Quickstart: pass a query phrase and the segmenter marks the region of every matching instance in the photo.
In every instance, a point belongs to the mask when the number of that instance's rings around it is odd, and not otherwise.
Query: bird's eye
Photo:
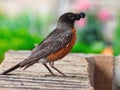
[[[74,19],[74,15],[72,13],[71,15],[70,13],[69,18],[73,20]]]

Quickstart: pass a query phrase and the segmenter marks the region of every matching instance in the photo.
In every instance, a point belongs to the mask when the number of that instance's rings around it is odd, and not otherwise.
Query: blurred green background
[[[107,54],[112,55],[119,55],[120,53],[120,24],[120,15],[117,11],[117,5],[113,5],[117,3],[117,1],[113,3],[112,4],[107,2],[107,0],[103,0],[98,2],[95,2],[95,0],[65,0],[67,1],[59,0],[49,0],[41,1],[37,0],[33,1],[28,1],[22,0],[18,1],[10,0],[3,0],[5,1],[0,1],[0,63],[4,58],[4,54],[9,50],[32,50],[35,46],[35,44],[37,44],[41,42],[44,38],[46,36],[55,28],[57,21],[58,17],[62,14],[69,11],[72,12],[78,12],[82,11],[86,13],[86,18],[79,21],[75,23],[75,26],[77,30],[77,41],[73,49],[72,48],[72,52],[83,53]],[[114,11],[110,9],[114,7],[116,7]],[[104,5],[103,2],[107,3]],[[108,5],[107,9],[105,6]]]

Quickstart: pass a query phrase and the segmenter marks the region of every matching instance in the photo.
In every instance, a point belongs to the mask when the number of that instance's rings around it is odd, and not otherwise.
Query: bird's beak
[[[80,18],[84,18],[85,17],[85,13],[81,12],[82,13],[76,14],[75,18],[77,19],[75,20],[80,20]]]

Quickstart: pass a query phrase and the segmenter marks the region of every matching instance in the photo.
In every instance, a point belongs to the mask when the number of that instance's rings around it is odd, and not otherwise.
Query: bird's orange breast
[[[70,52],[74,45],[76,40],[76,30],[74,29],[72,29],[72,33],[73,33],[71,41],[68,43],[69,44],[65,46],[67,47],[64,47],[55,53],[48,56],[47,58],[48,62],[58,60],[62,58],[68,54]]]

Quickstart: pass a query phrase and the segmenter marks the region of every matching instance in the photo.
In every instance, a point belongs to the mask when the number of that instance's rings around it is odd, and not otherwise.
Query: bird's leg
[[[55,70],[64,76],[67,76],[55,67],[54,66],[54,62],[49,62],[49,65]]]
[[[52,76],[56,76],[55,75],[45,63],[42,63],[47,69],[51,74]]]

